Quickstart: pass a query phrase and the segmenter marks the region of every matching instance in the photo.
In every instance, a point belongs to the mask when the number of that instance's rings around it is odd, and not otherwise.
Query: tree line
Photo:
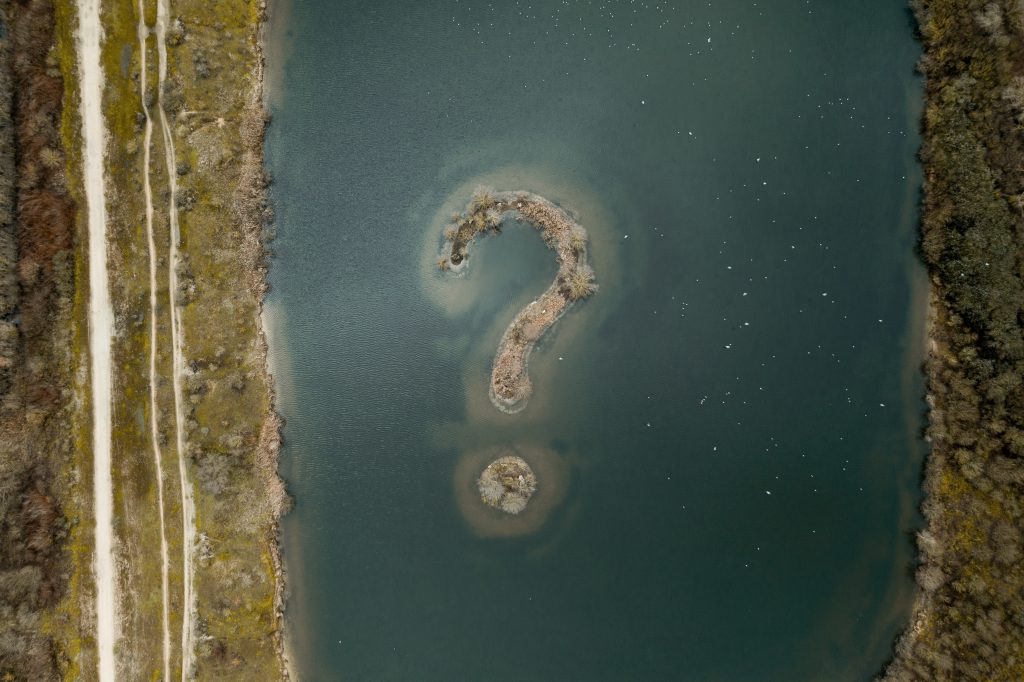
[[[50,633],[61,627],[56,609],[67,590],[69,567],[66,545],[71,522],[62,510],[57,472],[69,470],[71,447],[69,390],[71,383],[70,320],[74,287],[73,257],[75,206],[68,189],[66,161],[60,134],[64,86],[55,49],[55,18],[52,0],[0,0],[0,680],[58,680],[67,663]]]
[[[916,0],[912,3],[924,51],[919,67],[926,80],[921,160],[925,174],[920,247],[932,281],[931,350],[927,362],[930,414],[928,436],[933,449],[926,465],[924,513],[928,527],[919,534],[918,599],[910,626],[897,645],[896,657],[884,675],[889,682],[929,681],[1018,681],[1024,679],[1024,460],[1024,264],[1024,26],[1021,4],[1014,0]]]

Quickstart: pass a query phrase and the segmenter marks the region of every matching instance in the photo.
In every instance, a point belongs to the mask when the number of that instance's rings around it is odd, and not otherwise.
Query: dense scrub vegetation
[[[9,14],[6,0],[0,0],[0,396],[10,390],[11,372],[15,357],[17,332],[12,319],[17,305],[18,288],[16,278],[16,265],[17,255],[15,241],[14,206],[14,174],[15,163],[13,119],[13,81],[10,67]]]
[[[927,79],[921,156],[925,173],[921,248],[932,280],[932,347],[928,359],[931,455],[926,469],[924,511],[928,525],[919,535],[920,564],[917,575],[920,591],[912,622],[897,647],[897,657],[885,675],[888,681],[1018,681],[1024,679],[1024,324],[1023,242],[1024,220],[1024,7],[1016,0],[919,0],[913,4],[925,50],[920,69]]]
[[[70,376],[69,327],[73,281],[71,249],[74,237],[74,203],[68,194],[60,132],[63,86],[54,49],[54,14],[51,0],[0,1],[0,185],[0,679],[49,680],[58,678],[62,655],[47,632],[53,632],[52,611],[67,588],[67,561],[62,548],[69,529],[55,493],[55,475],[70,450],[67,391]]]

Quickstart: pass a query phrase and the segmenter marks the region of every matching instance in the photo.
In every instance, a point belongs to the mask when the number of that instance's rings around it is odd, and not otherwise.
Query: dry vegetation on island
[[[573,303],[589,296],[597,290],[593,272],[587,263],[587,231],[562,209],[540,196],[524,192],[495,192],[482,188],[477,191],[465,212],[453,216],[453,224],[444,229],[445,247],[438,264],[442,271],[460,270],[468,257],[470,244],[479,236],[490,232],[499,233],[504,215],[512,211],[519,220],[529,222],[538,230],[547,246],[555,252],[558,265],[557,277],[546,291],[517,314],[502,336],[493,365],[489,391],[492,402],[502,411],[513,413],[522,410],[532,392],[532,385],[528,373],[528,359],[535,345]]]
[[[918,597],[911,623],[884,678],[888,682],[1018,682],[1024,678],[1024,379],[1024,85],[1024,9],[1018,0],[917,0],[913,3],[925,51],[920,67],[927,80],[921,156],[925,177],[921,248],[932,282],[931,349],[928,358],[931,454],[926,465],[924,512],[928,526],[919,535]]]
[[[526,507],[537,488],[537,478],[528,463],[519,456],[502,456],[487,465],[476,482],[482,502],[505,513],[513,515],[521,513]]]

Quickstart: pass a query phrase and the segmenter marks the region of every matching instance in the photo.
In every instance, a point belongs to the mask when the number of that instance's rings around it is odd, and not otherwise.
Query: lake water
[[[271,124],[267,152],[278,219],[267,320],[286,438],[281,469],[298,504],[283,523],[292,658],[303,680],[668,680],[767,682],[869,680],[884,664],[910,610],[922,424],[923,276],[915,260],[919,85],[911,18],[902,0],[826,0],[623,2],[422,0],[411,4],[296,0],[276,5],[269,38]],[[591,258],[601,290],[563,318],[530,360],[535,392],[524,412],[505,416],[487,400],[487,379],[498,339],[514,313],[546,288],[557,265],[533,230],[513,223],[474,246],[465,278],[444,277],[435,267],[444,222],[480,186],[536,192],[572,211],[591,234]],[[473,478],[496,447],[530,452],[541,480],[532,518],[496,518],[473,497]]]

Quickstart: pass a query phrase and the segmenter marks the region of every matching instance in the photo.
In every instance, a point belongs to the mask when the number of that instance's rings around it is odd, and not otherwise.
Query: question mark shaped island
[[[453,215],[453,223],[444,229],[444,249],[437,265],[443,271],[458,272],[465,267],[470,245],[477,236],[491,232],[498,233],[505,215],[513,212],[517,220],[529,222],[537,229],[547,246],[555,252],[558,264],[558,272],[553,282],[542,295],[518,312],[503,334],[493,364],[489,390],[491,401],[499,410],[511,414],[524,409],[533,389],[528,373],[528,359],[535,345],[572,304],[589,296],[597,290],[593,271],[587,263],[587,231],[564,210],[541,196],[523,191],[501,192],[479,188],[464,212]]]

